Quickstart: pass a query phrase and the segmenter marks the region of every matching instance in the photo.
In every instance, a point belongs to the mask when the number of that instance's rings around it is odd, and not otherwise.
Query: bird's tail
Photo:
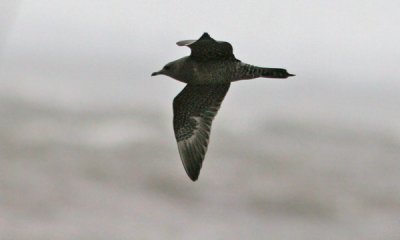
[[[287,78],[291,76],[295,76],[296,75],[290,74],[285,70],[287,69],[275,68],[269,68],[259,67],[252,65],[244,63],[240,63],[236,66],[238,66],[237,76],[237,80],[241,80],[259,78],[259,77],[270,78]]]
[[[261,72],[261,77],[270,78],[287,78],[291,76],[295,76],[295,75],[288,73],[286,69],[276,68],[260,68]]]

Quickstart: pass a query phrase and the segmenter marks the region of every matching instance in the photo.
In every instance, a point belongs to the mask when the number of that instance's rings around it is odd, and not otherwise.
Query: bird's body
[[[178,73],[173,77],[177,80],[189,84],[214,84],[229,83],[234,76],[236,68],[238,67],[238,63],[233,61],[223,61],[215,60],[208,62],[199,62],[190,58],[190,56],[188,56],[177,60],[171,63],[178,68],[183,69],[177,71]]]
[[[191,55],[174,61],[169,63],[161,70],[152,74],[152,76],[160,74],[166,75],[187,84],[174,100],[173,104],[174,116],[174,129],[180,155],[186,171],[189,176],[193,181],[197,180],[208,145],[212,121],[216,114],[232,82],[240,80],[262,77],[271,78],[286,78],[294,75],[287,73],[286,69],[274,68],[267,68],[259,67],[244,63],[237,59],[233,54],[232,46],[226,42],[215,41],[206,32],[197,40],[187,40],[178,42],[178,46],[187,46],[191,48]]]
[[[179,81],[189,84],[221,84],[228,83],[240,80],[251,79],[260,77],[281,78],[286,78],[288,74],[285,69],[269,68],[263,68],[244,63],[236,59],[234,60],[223,60],[201,61],[193,60],[190,55],[169,63],[169,65],[173,65],[176,69],[174,76],[170,76]]]

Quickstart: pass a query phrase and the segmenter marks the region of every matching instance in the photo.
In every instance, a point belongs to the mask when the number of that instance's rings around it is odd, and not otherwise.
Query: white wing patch
[[[195,154],[198,156],[204,156],[208,148],[209,138],[211,127],[203,118],[199,117],[190,117],[196,121],[196,128],[193,132],[191,137],[184,140],[178,142],[178,148],[181,159],[188,159],[188,155]],[[186,171],[189,171],[189,166],[187,166],[187,161],[182,161]]]

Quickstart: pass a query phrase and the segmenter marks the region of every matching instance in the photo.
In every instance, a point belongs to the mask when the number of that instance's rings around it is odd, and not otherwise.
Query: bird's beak
[[[160,75],[161,74],[161,70],[157,72],[153,72],[151,75],[152,76]]]
[[[288,73],[289,78],[290,77],[293,76],[297,76],[296,75]]]

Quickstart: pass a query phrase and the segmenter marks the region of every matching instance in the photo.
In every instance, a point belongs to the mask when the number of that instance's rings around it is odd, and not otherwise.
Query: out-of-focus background
[[[0,8],[0,240],[61,239],[320,239],[400,239],[400,67],[399,1],[172,1],[65,1],[2,0]],[[297,76],[286,80],[266,79],[238,82],[233,84],[214,123],[209,150],[198,182],[194,183],[189,180],[180,161],[172,127],[172,100],[185,85],[166,77],[150,77],[151,72],[159,70],[165,63],[189,54],[189,49],[176,47],[175,41],[186,39],[197,39],[206,30],[216,39],[232,42],[236,57],[242,61],[262,66],[286,68]]]

